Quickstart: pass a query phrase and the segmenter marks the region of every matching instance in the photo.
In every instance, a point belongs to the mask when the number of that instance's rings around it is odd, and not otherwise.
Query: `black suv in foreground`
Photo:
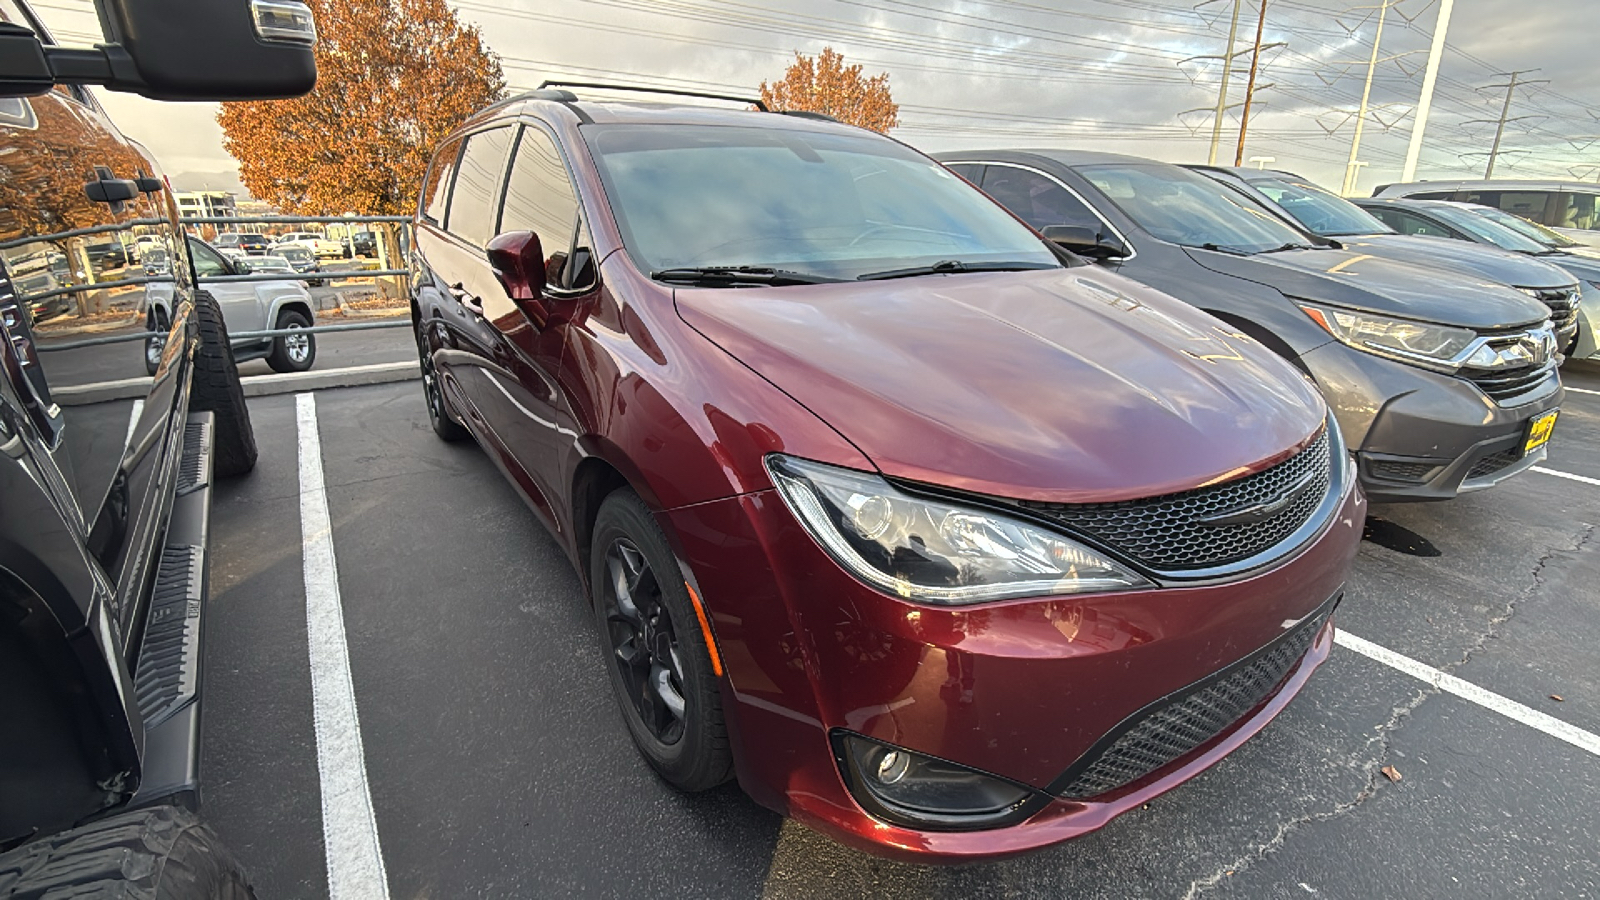
[[[226,0],[186,6],[99,0],[106,41],[93,49],[59,48],[20,0],[0,2],[0,332],[0,784],[0,897],[251,897],[239,867],[197,820],[203,614],[207,604],[208,523],[212,478],[249,472],[256,460],[254,438],[219,305],[196,282],[175,204],[153,159],[114,128],[84,83],[161,99],[216,100],[292,96],[314,84],[309,8],[281,0]],[[136,228],[168,262],[159,273],[128,267],[93,283],[83,274],[106,247],[134,241]],[[171,297],[168,337],[152,379],[143,380],[149,289]],[[48,279],[25,275],[59,257],[73,262]]]

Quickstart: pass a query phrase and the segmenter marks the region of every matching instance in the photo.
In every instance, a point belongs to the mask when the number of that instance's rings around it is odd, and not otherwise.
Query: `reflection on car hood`
[[[1506,285],[1540,289],[1568,287],[1574,279],[1546,260],[1482,244],[1449,238],[1419,235],[1379,234],[1367,236],[1337,238],[1347,251],[1370,254],[1399,262],[1433,267],[1447,271],[1461,272]]]
[[[1185,247],[1191,257],[1208,269],[1273,287],[1289,297],[1417,320],[1484,330],[1518,327],[1535,324],[1550,315],[1546,306],[1504,284],[1386,259],[1369,253],[1323,248],[1243,256]]]
[[[1282,459],[1314,435],[1324,416],[1321,398],[1302,376],[1261,345],[1162,293],[1094,267],[1022,273],[979,273],[911,278],[899,281],[754,289],[679,288],[675,301],[684,320],[839,430],[887,475],[997,496],[1065,502],[1106,501],[1168,493],[1244,474]]]
[[[1540,259],[1559,267],[1575,278],[1593,284],[1600,284],[1600,258],[1570,253],[1557,256],[1541,257]]]

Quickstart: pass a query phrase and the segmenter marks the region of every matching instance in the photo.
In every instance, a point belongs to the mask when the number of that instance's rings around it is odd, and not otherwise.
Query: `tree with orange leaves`
[[[219,115],[226,149],[239,161],[241,180],[253,195],[288,213],[308,215],[369,214],[407,214],[415,209],[420,183],[437,143],[471,114],[504,94],[504,81],[499,58],[487,48],[477,28],[463,25],[443,0],[310,0],[318,28],[318,83],[310,94],[291,100],[226,103]]]
[[[887,72],[864,78],[861,64],[845,66],[842,55],[826,46],[816,57],[808,57],[796,52],[794,63],[788,67],[782,80],[769,84],[763,81],[760,87],[762,100],[773,110],[801,110],[827,114],[847,123],[885,133],[898,125],[898,105],[893,102]]]

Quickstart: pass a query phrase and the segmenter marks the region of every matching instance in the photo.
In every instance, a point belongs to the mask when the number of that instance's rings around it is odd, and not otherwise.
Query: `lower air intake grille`
[[[1483,457],[1471,468],[1465,480],[1471,480],[1487,476],[1506,468],[1522,458],[1519,448],[1513,448]]]
[[[1372,476],[1386,480],[1419,483],[1423,481],[1427,475],[1437,469],[1439,465],[1432,463],[1418,463],[1383,460],[1371,460],[1368,465]]]
[[[1255,708],[1277,690],[1304,655],[1332,611],[1331,603],[1249,658],[1142,710],[1120,726],[1121,735],[1092,749],[1067,772],[1065,786],[1054,792],[1065,799],[1090,799],[1134,782],[1200,747]]]

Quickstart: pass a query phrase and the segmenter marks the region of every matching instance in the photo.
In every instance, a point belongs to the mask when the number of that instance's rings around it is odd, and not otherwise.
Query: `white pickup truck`
[[[287,246],[300,246],[310,251],[319,258],[344,258],[346,249],[341,243],[311,232],[291,232],[281,236],[272,243],[272,252]]]

